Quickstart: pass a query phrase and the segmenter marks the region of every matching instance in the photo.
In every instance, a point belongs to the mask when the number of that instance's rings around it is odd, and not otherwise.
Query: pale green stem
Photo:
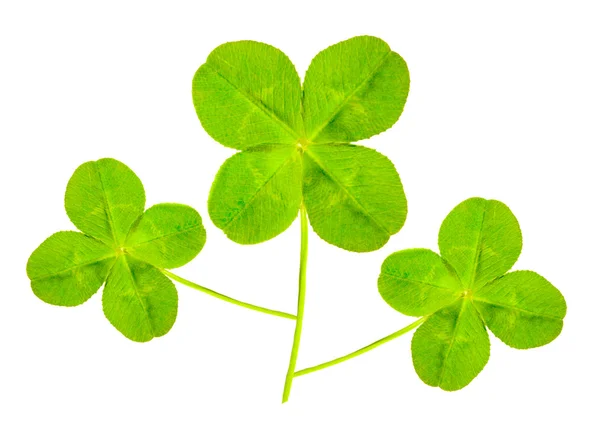
[[[285,381],[282,402],[285,403],[288,399],[291,391],[295,370],[299,347],[302,329],[304,310],[306,283],[306,268],[308,249],[308,221],[305,207],[303,203],[300,209],[301,231],[300,265],[299,272],[299,279],[298,302],[296,320],[296,325],[290,359],[287,373]]]
[[[167,270],[161,269],[161,272],[170,278],[180,283],[192,288],[203,292],[217,298],[236,305],[250,309],[267,314],[280,317],[295,320],[296,316],[292,314],[266,308],[248,303],[240,301],[217,292],[178,276]]]
[[[413,323],[371,344],[349,354],[321,364],[295,372],[294,376],[297,377],[324,369],[354,358],[398,337],[414,329],[423,323],[428,317],[422,317]]]

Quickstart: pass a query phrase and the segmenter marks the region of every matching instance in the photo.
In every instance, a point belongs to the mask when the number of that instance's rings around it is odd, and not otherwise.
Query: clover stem
[[[308,220],[304,203],[300,208],[301,232],[300,266],[299,269],[299,280],[298,301],[296,319],[296,325],[290,359],[285,381],[282,402],[283,403],[287,402],[291,391],[295,370],[302,330],[306,285],[306,270],[308,251]]]
[[[292,314],[270,309],[244,302],[240,301],[217,292],[183,278],[165,269],[161,269],[161,272],[168,277],[180,283],[192,288],[203,292],[217,298],[236,305],[260,312],[271,315],[294,320],[296,316]]]
[[[294,377],[300,376],[315,372],[335,365],[353,358],[367,352],[404,334],[414,329],[423,323],[428,317],[422,317],[409,325],[371,344],[344,356],[335,359],[312,367],[303,369],[295,372]]]

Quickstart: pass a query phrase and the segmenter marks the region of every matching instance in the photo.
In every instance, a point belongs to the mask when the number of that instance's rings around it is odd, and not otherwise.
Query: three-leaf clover
[[[63,231],[54,234],[47,239],[32,253],[27,265],[27,272],[34,293],[46,303],[63,306],[76,306],[86,301],[105,283],[102,300],[105,316],[121,333],[131,340],[144,342],[166,334],[175,322],[178,304],[177,292],[173,283],[161,272],[161,268],[176,268],[188,263],[201,251],[207,237],[197,210],[185,205],[168,203],[154,205],[145,211],[145,193],[142,183],[132,170],[122,163],[112,159],[102,159],[85,163],[76,169],[68,184],[65,196],[65,208],[70,219],[81,232]]]
[[[546,279],[532,271],[516,271],[507,273],[521,253],[522,239],[518,222],[508,207],[499,201],[472,198],[463,202],[451,211],[441,225],[438,242],[441,255],[427,249],[408,249],[391,254],[383,263],[378,283],[380,294],[386,302],[401,313],[411,316],[426,316],[426,320],[414,334],[411,347],[414,366],[419,377],[427,384],[451,391],[461,389],[471,382],[484,367],[489,358],[490,344],[486,327],[507,345],[519,349],[526,349],[545,345],[558,336],[561,331],[566,310],[566,303],[561,293]]]
[[[210,193],[208,206],[211,219],[230,239],[243,244],[259,243],[275,237],[289,227],[296,217],[301,206],[305,207],[313,229],[325,241],[347,250],[360,252],[376,250],[384,245],[391,236],[400,230],[406,218],[407,206],[400,178],[390,160],[372,149],[352,144],[387,130],[398,120],[405,104],[409,89],[409,74],[405,61],[383,41],[375,37],[361,36],[334,45],[319,53],[311,62],[302,87],[294,66],[285,54],[270,45],[252,41],[242,41],[223,44],[215,49],[194,76],[192,93],[197,114],[205,130],[219,143],[242,151],[227,160],[217,174]]]

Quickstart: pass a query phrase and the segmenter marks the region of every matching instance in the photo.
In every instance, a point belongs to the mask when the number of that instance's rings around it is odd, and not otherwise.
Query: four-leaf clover
[[[172,282],[161,272],[161,268],[177,268],[192,260],[201,250],[207,238],[199,213],[189,206],[169,203],[157,204],[145,211],[145,193],[141,181],[127,166],[113,159],[102,159],[85,163],[76,169],[68,184],[65,196],[65,208],[70,219],[81,232],[64,231],[53,234],[32,253],[27,265],[27,271],[34,293],[42,300],[53,305],[76,306],[86,301],[106,282],[102,297],[103,310],[108,320],[124,335],[131,340],[144,342],[166,334],[175,322],[178,304],[177,292]]]
[[[400,178],[390,160],[372,149],[352,144],[387,130],[398,120],[405,104],[409,89],[409,73],[405,61],[383,41],[375,37],[361,36],[336,44],[319,53],[311,62],[302,87],[294,66],[285,54],[270,45],[252,41],[242,41],[223,44],[215,49],[194,75],[192,93],[197,114],[206,131],[221,144],[240,150],[223,164],[213,183],[208,203],[211,220],[231,239],[242,244],[259,243],[275,237],[289,227],[296,217],[301,206],[306,208],[312,227],[322,239],[343,249],[360,252],[376,250],[403,226],[408,209]]]
[[[499,201],[471,198],[461,203],[446,217],[440,229],[438,242],[441,255],[427,249],[408,249],[391,254],[383,263],[378,283],[380,294],[386,302],[401,313],[411,316],[426,316],[426,320],[414,334],[412,342],[413,363],[418,376],[427,384],[451,391],[461,389],[471,382],[484,367],[489,358],[490,344],[486,327],[507,345],[519,349],[538,347],[551,342],[561,331],[566,310],[566,303],[561,293],[546,279],[532,271],[516,271],[507,273],[517,260],[521,251],[522,239],[518,222],[508,207]]]

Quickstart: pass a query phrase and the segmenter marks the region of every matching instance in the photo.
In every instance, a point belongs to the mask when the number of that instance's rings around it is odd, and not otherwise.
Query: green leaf
[[[439,234],[439,246],[442,257],[452,265],[460,278],[465,289],[476,290],[505,273],[513,266],[520,254],[522,246],[522,235],[517,220],[508,207],[499,201],[479,198],[472,198],[463,202],[453,209],[443,222]]]
[[[89,235],[99,239],[115,248],[122,246],[132,224],[144,212],[145,194],[141,181],[126,165],[113,159],[102,159],[85,163],[77,169],[69,181],[65,196],[65,208],[70,219],[80,230]]]
[[[430,314],[454,302],[460,297],[462,290],[460,282],[454,271],[439,255],[428,249],[410,249],[397,252],[387,257],[382,266],[378,282],[379,291],[383,299],[396,310],[406,315],[415,316],[421,316]]]
[[[379,38],[362,36],[339,43],[318,54],[309,67],[303,90],[293,64],[283,53],[271,46],[253,41],[232,42],[217,47],[198,70],[193,80],[192,93],[197,114],[205,130],[220,143],[244,151],[255,151],[261,154],[234,156],[222,166],[213,184],[209,201],[209,212],[212,220],[230,239],[243,244],[260,243],[278,235],[293,222],[303,198],[314,230],[326,241],[344,249],[360,252],[376,250],[384,245],[391,235],[399,231],[406,217],[406,200],[398,174],[390,161],[374,151],[345,143],[367,138],[392,126],[400,116],[408,94],[409,76],[405,61]],[[303,181],[302,193],[298,194],[297,185]],[[305,155],[301,161],[296,161],[297,153]],[[295,175],[303,165],[303,175]],[[272,157],[266,153],[279,153]]]
[[[499,338],[510,346],[521,349],[546,345],[560,334],[566,312],[566,303],[561,293],[545,279],[534,272],[520,271],[505,274],[518,258],[522,244],[521,232],[517,221],[506,205],[498,201],[472,198],[461,203],[451,211],[442,224],[439,235],[440,256],[426,249],[404,250],[391,255],[384,261],[378,284],[381,297],[395,309],[407,315],[422,315],[424,322],[416,332],[412,342],[413,363],[420,378],[429,385],[438,386],[445,390],[456,390],[464,387],[483,369],[489,357],[489,337],[485,329],[485,325]]]
[[[125,336],[133,341],[144,342],[166,334],[172,327],[176,319],[178,298],[175,287],[171,281],[167,278],[156,268],[146,263],[140,262],[122,255],[118,259],[109,276],[103,294],[102,302],[105,315],[112,325]]]
[[[400,230],[406,218],[407,204],[400,178],[393,165],[388,158],[369,148],[353,145],[310,145],[304,152],[303,164],[304,170],[304,200],[312,227],[323,240],[347,250],[359,252],[373,251],[383,246],[391,236]]]
[[[461,389],[470,383],[484,367],[489,359],[490,349],[489,338],[484,325],[471,301],[467,297],[462,300],[437,312],[418,328],[413,337],[411,346],[414,366],[419,377],[427,384],[431,386],[438,386],[444,390],[451,391]]]
[[[269,45],[252,41],[238,41],[224,44],[216,48],[209,56],[205,64],[199,68],[193,79],[192,92],[196,112],[205,130],[216,140],[226,146],[242,150],[256,145],[267,144],[296,144],[302,133],[301,100],[300,80],[294,66],[284,53]]]
[[[87,233],[59,232],[47,239],[30,257],[27,270],[34,293],[44,301],[57,305],[74,306],[82,303],[89,298],[106,282],[103,294],[103,305],[106,316],[113,325],[127,337],[135,341],[145,341],[166,334],[174,323],[177,312],[177,294],[173,284],[158,268],[178,267],[188,262],[196,256],[205,243],[206,235],[200,216],[195,210],[185,205],[168,203],[155,205],[143,213],[145,198],[144,190],[139,178],[126,166],[112,158],[82,164],[70,179],[65,197],[65,204],[68,215],[78,228]]]
[[[303,103],[307,139],[314,143],[343,142],[352,142],[370,137],[391,127],[398,119],[404,107],[408,95],[410,79],[406,62],[382,40],[371,36],[359,36],[336,44],[320,52],[311,63],[305,76]]]
[[[223,164],[212,185],[208,203],[209,214],[214,224],[225,232],[230,239],[242,244],[260,243],[276,236],[288,228],[297,216],[301,201],[301,160],[296,146],[265,146],[250,149],[234,155]]]
[[[488,284],[474,294],[474,302],[477,308],[482,315],[489,329],[500,339],[509,346],[520,349],[532,348],[544,345],[555,339],[561,332],[566,311],[566,303],[561,293],[546,279],[534,272],[528,271],[517,271],[508,274]]]
[[[199,213],[191,207],[179,204],[165,203],[155,205],[145,211],[133,227],[126,241],[126,251],[130,254],[157,267],[170,269],[182,266],[190,261],[200,252],[206,241],[206,233]]]
[[[53,305],[68,306],[75,306],[81,304],[90,298],[100,287],[104,282],[115,259],[115,251],[103,243],[97,240],[77,232],[63,231],[54,234],[47,239],[32,253],[27,264],[27,274],[30,280],[33,291],[42,300]]]

